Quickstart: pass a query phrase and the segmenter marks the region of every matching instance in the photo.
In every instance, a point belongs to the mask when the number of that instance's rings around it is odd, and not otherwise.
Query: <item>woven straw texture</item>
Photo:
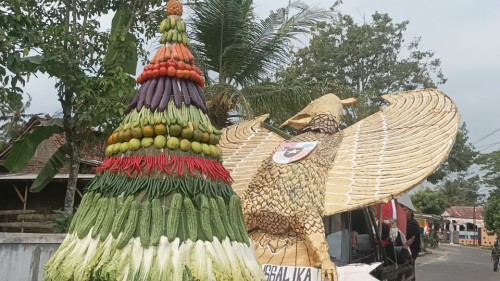
[[[284,140],[282,137],[262,127],[261,124],[267,119],[269,115],[262,115],[252,120],[244,122],[240,124],[234,125],[226,129],[220,139],[219,144],[223,152],[223,165],[229,170],[234,181],[232,186],[235,192],[240,196],[242,196],[252,177],[265,159],[272,154],[275,150]]]
[[[433,172],[447,157],[453,145],[460,123],[460,117],[454,102],[443,93],[434,89],[424,89],[382,96],[390,103],[388,107],[354,124],[342,132],[342,141],[338,149],[334,163],[327,176],[325,188],[325,215],[330,215],[386,201],[412,189]],[[220,145],[223,151],[224,166],[229,170],[234,181],[233,188],[241,196],[264,159],[271,156],[284,138],[260,126],[268,116],[264,115],[251,120],[227,128],[221,138]]]

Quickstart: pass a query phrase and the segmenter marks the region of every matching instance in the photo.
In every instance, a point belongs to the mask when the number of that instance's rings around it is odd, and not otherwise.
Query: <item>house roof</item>
[[[6,159],[12,147],[13,143],[21,139],[22,139],[22,137],[28,133],[35,127],[50,119],[50,116],[46,115],[45,117],[46,118],[35,115],[30,118],[30,119],[22,129],[14,136],[11,139],[7,144],[0,149],[0,159],[4,160],[5,159]]]
[[[49,115],[45,115],[45,117],[37,116],[36,115],[30,118],[30,119],[17,135],[14,136],[0,151],[0,160],[5,160],[10,152],[13,144],[17,141],[21,139],[27,134],[31,132],[35,127],[40,125],[49,120],[53,118]],[[95,143],[88,143],[84,142],[80,152],[82,157],[81,162],[92,165],[97,166],[101,164],[104,158],[104,152],[105,148],[104,144],[100,145]],[[64,133],[60,134],[53,134],[50,138],[51,142],[58,148],[66,143],[66,138]]]
[[[443,216],[448,216],[452,218],[469,219],[474,219],[483,220],[484,215],[484,211],[483,207],[474,207],[476,208],[469,206],[453,206],[449,208],[448,208]]]

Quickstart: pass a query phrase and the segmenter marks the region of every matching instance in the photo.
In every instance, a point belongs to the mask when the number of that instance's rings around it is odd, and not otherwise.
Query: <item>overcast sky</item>
[[[410,20],[405,38],[421,37],[421,50],[430,50],[435,52],[435,57],[442,60],[442,70],[448,81],[439,88],[451,97],[457,104],[462,117],[462,121],[467,123],[470,140],[482,153],[500,149],[500,1],[488,0],[441,0],[437,1],[425,0],[418,1],[374,0],[345,0],[341,7],[342,12],[350,15],[358,22],[368,19],[376,11],[388,14],[396,22]],[[55,94],[53,80],[43,79],[33,79],[26,88],[33,100],[29,113],[53,113],[61,109]],[[254,0],[256,14],[260,17],[265,17],[270,10],[286,6],[289,0]],[[334,1],[305,1],[327,8],[333,5]],[[494,133],[480,142],[477,141],[493,132]]]

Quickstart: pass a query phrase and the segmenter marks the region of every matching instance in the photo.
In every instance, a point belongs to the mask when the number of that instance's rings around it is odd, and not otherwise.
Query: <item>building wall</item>
[[[479,233],[478,232],[470,231],[459,231],[459,243],[463,245],[477,245],[479,244],[478,240],[479,236]]]
[[[12,281],[35,281],[42,280],[44,273],[44,266],[57,249],[65,236],[61,234],[36,234],[14,233],[0,233],[0,279]]]
[[[496,236],[494,235],[489,235],[484,228],[482,229],[481,230],[481,246],[493,246],[494,242],[496,241]]]

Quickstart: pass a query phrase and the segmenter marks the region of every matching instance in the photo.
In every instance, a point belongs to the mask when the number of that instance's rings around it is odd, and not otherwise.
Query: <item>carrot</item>
[[[187,54],[187,58],[188,58],[190,62],[194,62],[194,58],[195,59],[193,54],[192,54],[187,46],[185,46],[185,47]]]
[[[185,61],[189,62],[189,57],[188,52],[189,52],[187,48],[184,44],[180,44],[180,46],[183,52],[183,54]]]
[[[162,46],[158,52],[158,63],[163,62],[164,60],[165,53],[166,49],[166,47],[167,46],[163,45]]]
[[[152,59],[151,58],[150,64],[152,64],[156,63],[158,54],[158,51]]]
[[[182,51],[180,47],[180,44],[176,44],[175,47],[176,47],[179,58],[179,60],[184,61],[184,56]]]
[[[171,52],[170,45],[168,48],[167,46],[165,50],[164,61],[168,61],[171,57]]]
[[[156,64],[158,61],[159,55],[161,48],[156,52],[156,53],[153,58],[151,62],[152,64]]]
[[[179,60],[180,58],[176,48],[175,45],[172,45],[172,47],[171,52],[174,59],[175,60]]]

